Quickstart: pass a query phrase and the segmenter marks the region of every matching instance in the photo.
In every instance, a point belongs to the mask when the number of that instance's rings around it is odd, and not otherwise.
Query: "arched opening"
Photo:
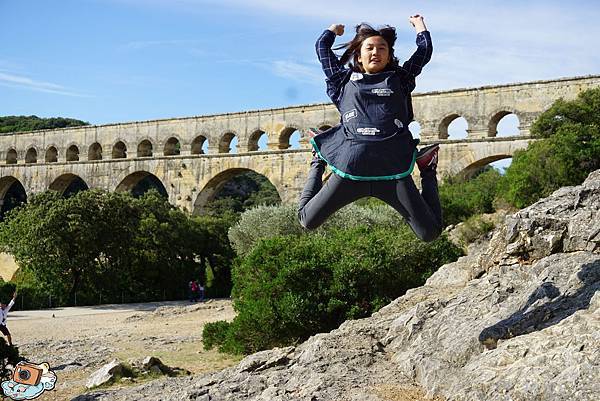
[[[236,144],[237,146],[237,138],[235,134],[231,132],[226,132],[221,138],[219,142],[219,153],[236,153],[237,151]],[[233,142],[235,138],[236,142]]]
[[[25,189],[18,179],[11,176],[7,176],[0,179],[0,221],[4,220],[6,213],[27,201],[27,197]]]
[[[262,204],[267,205],[281,204],[281,198],[275,186],[264,176],[251,170],[237,168],[227,170],[212,178],[200,192],[195,201],[193,214],[197,215],[206,214],[218,216],[224,213],[240,213],[248,209]]]
[[[296,131],[295,130],[289,138],[290,148],[291,149],[300,149],[300,146],[301,132],[297,130]]]
[[[79,161],[79,149],[76,145],[72,145],[67,149],[66,156],[66,161]]]
[[[505,158],[497,161],[491,162],[489,165],[500,172],[500,174],[504,175],[512,163],[513,157],[508,157],[510,158]]]
[[[117,159],[126,158],[127,156],[127,150],[126,146],[123,141],[118,141],[118,142],[114,144],[112,151],[112,157],[113,159]]]
[[[15,149],[10,149],[7,151],[6,160],[6,164],[17,164],[17,153]]]
[[[451,140],[464,139],[468,137],[467,128],[468,130],[468,124],[465,118],[460,116],[457,114],[453,114],[443,119],[440,124],[439,133],[439,139],[449,139]]]
[[[45,161],[48,163],[53,163],[58,161],[58,152],[56,148],[57,147],[52,146],[48,148],[45,155]]]
[[[102,149],[101,145],[97,142],[95,142],[89,147],[88,154],[88,160],[101,160],[102,158]]]
[[[408,127],[410,132],[411,133],[413,138],[420,138],[421,127],[420,123],[416,121],[412,121],[409,125]]]
[[[502,175],[505,172],[500,168],[503,166],[508,166],[512,160],[512,155],[494,155],[479,160],[471,164],[463,169],[459,174],[461,176],[467,179],[469,179],[477,175],[483,171],[490,168],[494,168],[498,170]]]
[[[33,148],[29,148],[26,153],[25,162],[26,164],[33,163],[37,163],[37,151],[36,149],[32,147]]]
[[[170,137],[165,144],[164,149],[164,155],[166,156],[179,155],[181,150],[181,146],[179,140],[174,137]]]
[[[520,123],[517,115],[508,111],[502,111],[493,116],[489,124],[489,129],[488,136],[493,137],[505,137],[516,136],[520,135],[520,131],[519,127]]]
[[[264,151],[268,149],[268,135],[264,131],[260,130],[256,130],[251,134],[248,145],[248,151]]]
[[[191,144],[191,154],[204,154],[208,153],[208,141],[206,137],[201,135],[194,138],[194,139]]]
[[[137,151],[137,157],[151,157],[153,154],[153,148],[152,144],[149,140],[145,139],[138,144]]]
[[[281,133],[279,137],[278,146],[279,149],[287,149],[291,147],[291,137],[294,135],[297,144],[300,138],[300,132],[296,128],[292,127],[286,127]]]
[[[85,182],[82,178],[74,174],[67,173],[59,176],[50,184],[49,189],[55,191],[59,192],[62,196],[67,197],[71,196],[81,191],[89,189],[88,185]]]
[[[168,194],[165,187],[158,177],[146,171],[138,171],[127,176],[118,184],[115,190],[118,191],[123,191],[130,192],[135,197],[140,197],[147,192],[154,189],[163,197],[168,198]]]

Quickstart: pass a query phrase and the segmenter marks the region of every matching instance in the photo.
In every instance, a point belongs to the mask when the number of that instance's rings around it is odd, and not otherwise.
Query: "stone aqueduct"
[[[198,213],[225,182],[241,172],[252,170],[267,177],[278,191],[283,202],[295,202],[302,188],[307,172],[310,152],[304,133],[311,127],[328,127],[338,123],[339,115],[333,104],[315,104],[284,108],[192,117],[5,134],[0,136],[0,198],[3,203],[7,191],[16,183],[21,183],[27,196],[49,189],[63,191],[75,180],[83,181],[87,187],[111,190],[129,190],[145,177],[157,178],[164,187],[171,203],[190,212]],[[531,139],[529,133],[531,123],[558,98],[574,99],[580,91],[600,85],[600,76],[579,77],[415,94],[413,98],[415,117],[420,126],[421,143],[441,141],[439,169],[441,173],[467,173],[491,162],[512,156],[516,150],[526,148]],[[519,136],[496,137],[496,129],[500,118],[513,113],[519,118]],[[464,117],[468,123],[467,139],[448,140],[448,126],[457,117]],[[301,149],[290,149],[290,135],[297,130],[301,133]],[[258,140],[265,133],[268,137],[268,150],[258,150]],[[237,153],[228,153],[234,136],[238,138]],[[208,140],[208,153],[201,150]]]

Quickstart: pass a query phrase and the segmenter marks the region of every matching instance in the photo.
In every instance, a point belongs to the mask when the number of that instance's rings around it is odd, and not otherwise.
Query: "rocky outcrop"
[[[155,382],[128,390],[95,392],[75,400],[187,400],[342,401],[347,400],[376,401],[405,399],[396,395],[413,391],[416,382],[428,397],[437,396],[452,400],[597,400],[600,394],[600,269],[600,171],[595,171],[582,186],[565,188],[527,208],[507,217],[484,248],[441,268],[421,287],[411,290],[369,318],[347,322],[330,333],[316,335],[298,346],[265,351],[247,357],[235,367],[204,376]]]
[[[121,376],[126,371],[126,367],[120,362],[115,359],[109,363],[104,365],[99,369],[92,373],[87,382],[86,386],[88,389],[100,386],[112,382],[116,378]]]

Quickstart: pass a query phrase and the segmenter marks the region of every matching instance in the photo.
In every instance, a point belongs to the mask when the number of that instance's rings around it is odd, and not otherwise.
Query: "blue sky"
[[[434,41],[434,57],[418,80],[417,92],[600,73],[600,1],[412,1],[361,1],[327,2],[312,0],[169,0],[0,0],[0,115],[27,115],[72,117],[98,124],[252,110],[328,101],[321,72],[314,53],[314,42],[324,28],[335,22],[347,24],[347,33],[341,40],[350,39],[353,25],[363,21],[397,26],[398,32],[396,54],[401,58],[408,57],[414,49],[414,31],[407,21],[409,14],[423,14]]]

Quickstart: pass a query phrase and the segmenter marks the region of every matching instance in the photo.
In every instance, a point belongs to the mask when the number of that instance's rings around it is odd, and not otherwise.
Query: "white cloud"
[[[120,0],[146,7],[150,5],[182,10],[203,12],[207,7],[229,8],[259,14],[272,14],[290,18],[290,23],[303,24],[302,18],[322,22],[324,28],[331,23],[345,23],[347,28],[343,40],[351,38],[354,25],[362,21],[378,24],[387,23],[397,26],[399,37],[395,53],[401,58],[408,57],[413,49],[413,30],[406,19],[409,15],[419,13],[423,15],[434,40],[434,58],[422,80],[422,86],[429,90],[507,82],[592,74],[600,71],[600,44],[594,39],[600,37],[600,8],[596,2],[575,0],[571,3],[535,0],[524,2],[508,0],[475,2],[463,0],[450,0],[443,2],[428,0],[408,3],[395,0],[346,1],[341,5],[325,4],[320,0],[170,0],[152,0],[148,3],[137,0]],[[273,66],[273,71],[280,76],[312,80],[319,72],[295,61],[278,61]]]
[[[279,60],[273,62],[270,66],[273,73],[278,76],[304,83],[318,84],[322,84],[324,80],[324,76],[320,68],[314,65],[315,64],[300,63],[293,61],[287,61]]]
[[[79,97],[91,97],[89,96],[73,92],[62,86],[57,84],[46,82],[33,80],[33,79],[23,76],[5,73],[0,71],[0,85],[8,87],[21,88],[40,92],[57,94],[66,96]]]

